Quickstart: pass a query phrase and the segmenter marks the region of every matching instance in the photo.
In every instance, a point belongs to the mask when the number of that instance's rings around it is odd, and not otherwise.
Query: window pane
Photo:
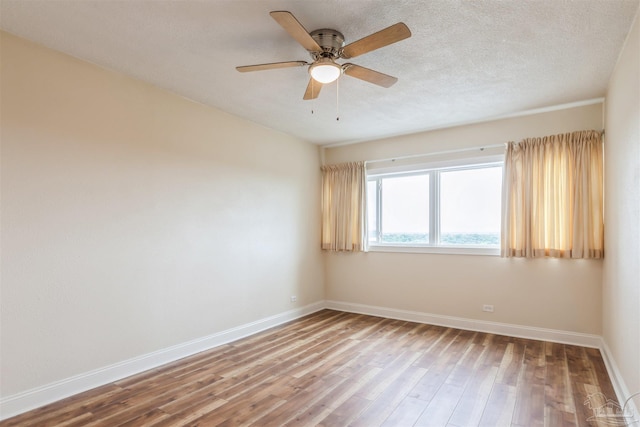
[[[367,222],[368,236],[369,242],[377,242],[377,222],[376,218],[377,214],[377,181],[367,181]]]
[[[381,226],[382,232],[381,241],[391,243],[429,243],[429,174],[411,176],[387,178],[382,179],[382,199],[381,210],[382,222]]]
[[[468,245],[499,246],[500,235],[501,205],[502,167],[490,167],[488,168],[474,169],[444,172],[440,173],[440,243],[444,245]]]

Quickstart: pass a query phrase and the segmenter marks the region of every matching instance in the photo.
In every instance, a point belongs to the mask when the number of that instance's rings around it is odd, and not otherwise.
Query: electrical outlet
[[[296,295],[292,295],[290,298],[291,302],[297,302],[297,297]]]
[[[494,306],[489,304],[485,304],[484,306],[483,304],[482,310],[485,312],[494,312]]]

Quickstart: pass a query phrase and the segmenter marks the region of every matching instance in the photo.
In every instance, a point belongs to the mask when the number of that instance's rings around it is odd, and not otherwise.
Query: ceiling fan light
[[[342,70],[341,66],[337,64],[332,60],[328,58],[321,58],[316,62],[309,67],[309,72],[312,78],[318,82],[324,84],[330,83],[336,80],[341,76]]]

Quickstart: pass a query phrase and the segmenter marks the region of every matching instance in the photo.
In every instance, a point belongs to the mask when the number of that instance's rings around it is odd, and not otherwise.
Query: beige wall
[[[603,272],[603,336],[626,384],[629,393],[640,392],[640,65],[640,23],[637,17],[610,82],[606,100],[605,183],[605,233],[606,253]],[[640,408],[640,399],[636,398],[636,403]]]
[[[120,75],[2,33],[1,106],[2,190],[1,367],[3,397],[302,306],[323,300],[323,262],[319,249],[319,175],[319,153],[317,147]],[[289,302],[292,294],[299,296],[296,304]]]
[[[363,254],[326,254],[326,299],[473,319],[593,334],[601,334],[601,296],[602,262],[598,260],[516,259],[505,259],[495,256],[478,256],[368,252]],[[602,128],[602,105],[598,104],[453,128],[326,149],[324,154],[326,164],[360,160],[371,160],[502,143],[527,137],[541,136],[577,130]],[[481,312],[482,304],[494,304],[494,313]]]

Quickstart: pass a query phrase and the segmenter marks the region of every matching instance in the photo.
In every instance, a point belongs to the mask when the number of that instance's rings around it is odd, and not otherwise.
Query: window
[[[426,168],[419,170],[388,172],[369,171],[367,182],[367,233],[369,245],[372,250],[394,248],[422,248],[426,251],[441,252],[460,252],[498,254],[500,245],[502,174],[502,162],[467,164]]]

